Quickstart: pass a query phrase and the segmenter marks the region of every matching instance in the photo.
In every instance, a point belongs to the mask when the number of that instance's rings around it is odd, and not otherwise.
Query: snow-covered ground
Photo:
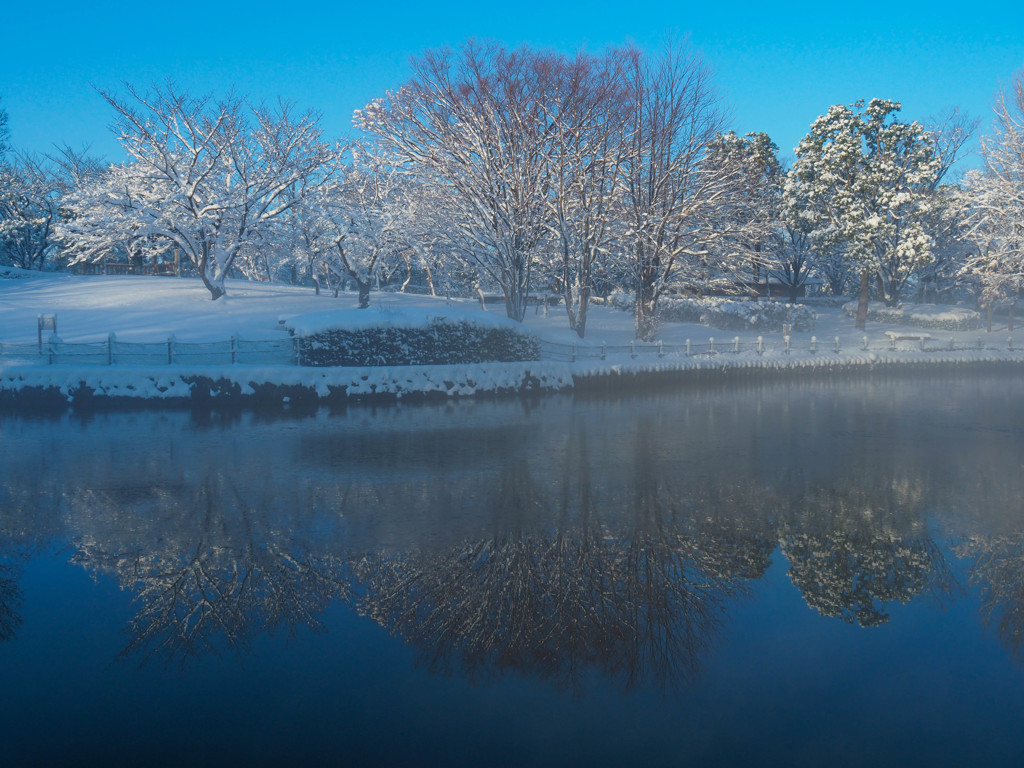
[[[323,394],[330,388],[343,388],[351,394],[414,392],[461,394],[519,388],[529,376],[543,388],[570,387],[574,378],[635,370],[666,370],[849,366],[997,361],[1024,362],[1024,332],[1017,344],[1004,323],[993,326],[993,332],[932,330],[875,321],[863,332],[838,307],[814,307],[819,316],[813,331],[793,332],[787,343],[782,331],[721,331],[693,323],[664,323],[655,344],[634,343],[632,313],[601,306],[591,307],[584,341],[568,328],[564,308],[530,307],[524,326],[543,340],[544,362],[410,368],[332,369],[238,365],[49,365],[39,359],[0,355],[0,390],[53,386],[68,392],[85,382],[98,393],[170,397],[187,395],[186,377],[204,375],[236,382],[244,394],[261,383],[305,384]],[[315,295],[312,289],[228,280],[228,296],[213,302],[199,280],[164,277],[91,277],[6,270],[0,271],[0,345],[35,345],[38,333],[37,315],[56,314],[59,338],[67,344],[106,342],[112,332],[120,343],[165,342],[172,335],[177,343],[228,341],[232,336],[249,341],[288,340],[282,320],[315,313],[322,324],[324,312],[355,307],[355,294]],[[358,313],[361,323],[415,322],[415,317],[450,312],[485,318],[477,301],[375,292],[371,307]],[[887,334],[927,334],[924,352],[918,339],[891,339]],[[486,316],[489,324],[503,315],[503,306],[491,305]]]

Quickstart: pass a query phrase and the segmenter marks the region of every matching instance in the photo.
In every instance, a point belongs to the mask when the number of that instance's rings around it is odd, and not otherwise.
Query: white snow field
[[[722,331],[694,323],[664,323],[654,344],[634,342],[632,313],[602,306],[591,306],[585,340],[569,330],[563,307],[531,307],[523,326],[542,340],[541,362],[362,368],[319,368],[295,366],[285,322],[300,330],[323,326],[418,325],[443,313],[492,325],[506,323],[502,304],[489,305],[486,311],[475,301],[382,292],[372,294],[370,309],[355,310],[355,294],[315,294],[311,288],[242,281],[227,281],[228,295],[214,302],[198,279],[139,276],[80,276],[0,268],[0,392],[34,388],[56,388],[69,398],[84,385],[100,396],[188,398],[194,376],[233,381],[244,396],[263,384],[308,387],[323,396],[342,388],[348,395],[434,393],[457,395],[520,389],[527,378],[533,389],[564,389],[585,378],[654,371],[872,367],[1024,362],[1024,332],[1018,345],[1001,317],[992,332],[935,330],[893,322],[869,322],[865,332],[855,329],[854,320],[837,307],[818,307],[815,329],[783,335],[782,330]],[[39,315],[55,315],[59,340],[67,349],[89,343],[94,350],[80,358],[46,355],[51,332],[44,332],[44,355],[38,355]],[[258,352],[231,364],[232,338]],[[962,308],[922,310],[933,321],[947,313],[955,320]],[[118,351],[108,356],[108,344]]]

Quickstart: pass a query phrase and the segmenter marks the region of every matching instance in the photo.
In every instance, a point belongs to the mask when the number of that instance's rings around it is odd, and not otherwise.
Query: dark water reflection
[[[835,701],[871,678],[888,687],[894,670],[883,664],[838,665],[816,654],[836,641],[856,660],[883,647],[892,659],[918,652],[905,643],[925,643],[936,659],[983,657],[991,669],[957,694],[1009,717],[1024,713],[1024,677],[1014,661],[1024,648],[1024,384],[1008,376],[694,391],[622,400],[456,403],[271,419],[242,415],[200,420],[187,413],[142,413],[42,419],[5,417],[0,424],[0,667],[32,681],[47,658],[77,657],[62,673],[76,680],[84,667],[149,700],[155,724],[172,704],[160,698],[173,677],[215,685],[244,668],[248,693],[291,702],[306,677],[332,667],[338,654],[378,659],[373,687],[404,670],[387,705],[359,705],[373,723],[339,746],[326,727],[301,736],[307,756],[400,764],[509,763],[619,762],[607,739],[650,764],[781,764],[948,764],[967,756],[1011,764],[1024,744],[1015,732],[991,737],[981,753],[950,731],[928,743],[918,733],[865,744],[856,720],[832,736]],[[590,726],[612,730],[652,692],[659,712],[682,713],[700,704],[700,734],[678,725],[648,732],[638,747],[627,736],[575,732],[551,744],[512,725],[524,708],[552,706],[564,696],[591,712]],[[16,754],[54,762],[82,745],[35,753],[19,714],[96,717],[70,699],[88,690],[64,679],[61,697],[2,711]],[[458,742],[432,712],[439,679],[457,687],[452,708],[490,706],[495,722]],[[781,692],[809,672],[821,678],[810,701],[785,703],[785,726],[760,711],[744,715],[749,739],[734,721],[762,687]],[[901,694],[951,701],[949,710],[921,722],[962,717],[938,668],[932,676],[902,681]],[[202,748],[212,762],[222,762],[252,736],[254,722]],[[799,672],[762,669],[780,645],[810,649]],[[390,711],[415,711],[407,740],[372,735],[395,728]],[[292,701],[288,717],[314,723],[323,703]],[[144,723],[128,729],[136,746],[169,740]],[[275,759],[270,740],[248,763]],[[109,740],[88,742],[87,755],[113,749]],[[877,692],[860,691],[860,704],[878,706]],[[220,707],[239,707],[239,699],[218,692]],[[785,745],[754,734],[788,732]],[[160,761],[129,750],[127,763]],[[354,642],[374,625],[388,632]],[[972,710],[993,728],[1000,718]],[[753,663],[746,681],[732,677]]]

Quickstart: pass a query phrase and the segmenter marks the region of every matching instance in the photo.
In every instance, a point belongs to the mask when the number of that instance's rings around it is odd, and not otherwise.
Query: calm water
[[[0,419],[0,675],[0,763],[7,765],[737,765],[1020,765],[1024,752],[1024,382],[1006,376],[698,390],[615,400],[558,399],[350,409],[344,413],[273,417],[147,413]]]

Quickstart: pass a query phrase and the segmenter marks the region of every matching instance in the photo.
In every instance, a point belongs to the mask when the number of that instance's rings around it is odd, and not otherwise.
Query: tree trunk
[[[1015,300],[1009,305],[1008,324],[1008,332],[1012,332],[1014,329],[1014,316],[1016,300]]]
[[[424,268],[426,276],[427,283],[432,297],[436,296],[434,283],[432,277],[431,271],[428,264],[424,263]]]
[[[986,320],[987,332],[991,333],[992,329],[993,304],[991,301],[986,307]]]
[[[585,335],[585,331],[587,318],[587,312],[589,301],[589,286],[585,284],[581,286],[579,294],[579,305],[575,329],[579,337],[583,339]]]
[[[870,276],[868,270],[865,269],[861,272],[858,308],[855,327],[862,330],[866,328],[869,298],[869,280]]]
[[[225,295],[226,291],[223,287],[223,281],[211,281],[207,276],[204,270],[200,270],[200,274],[202,281],[205,286],[211,293],[211,300],[216,300]]]
[[[363,281],[353,277],[356,282],[358,290],[358,308],[363,309],[368,308],[370,304],[370,294],[371,284],[369,280]]]

